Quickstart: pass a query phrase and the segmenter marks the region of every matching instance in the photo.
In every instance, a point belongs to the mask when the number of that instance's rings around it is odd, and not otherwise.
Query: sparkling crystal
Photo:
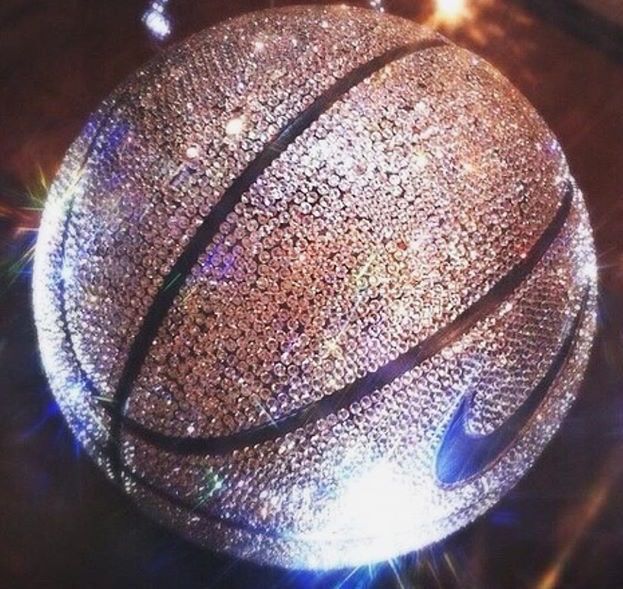
[[[587,360],[594,328],[596,266],[587,212],[556,140],[526,100],[491,66],[408,21],[361,9],[300,7],[251,13],[196,35],[143,68],[103,103],[70,149],[49,196],[36,253],[34,296],[41,351],[52,389],[74,433],[99,464],[146,510],[200,544],[261,562],[296,567],[335,567],[388,558],[445,537],[486,510],[528,469],[556,429],[575,396]],[[450,419],[464,399],[471,401],[463,428],[476,439],[503,429],[551,367],[581,307],[586,309],[569,357],[534,416],[497,460],[461,484],[442,484],[435,476],[436,457]],[[563,226],[529,273],[482,318],[410,369],[323,415],[313,409],[387,366],[469,312],[532,251],[560,209],[569,188],[574,196]],[[114,434],[114,405],[130,351],[157,296],[178,287],[120,411],[129,419],[163,438],[228,440],[260,428],[268,438],[223,452],[186,453],[154,443],[122,423],[118,439]],[[171,274],[201,227],[267,146],[282,153],[263,168],[226,216],[186,277]],[[292,141],[282,146],[270,142],[343,79],[391,51],[414,43],[422,47],[390,60],[340,95]],[[306,416],[296,427],[283,428],[284,418]],[[119,461],[110,456],[113,445],[119,444]]]

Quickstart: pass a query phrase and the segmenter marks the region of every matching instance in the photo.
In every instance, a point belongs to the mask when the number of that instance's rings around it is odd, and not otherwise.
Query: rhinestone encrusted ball
[[[102,468],[147,512],[201,545],[259,562],[299,568],[331,568],[383,560],[441,539],[488,509],[525,473],[556,430],[579,388],[595,329],[596,276],[592,237],[584,204],[557,141],[527,101],[491,66],[432,32],[403,19],[347,7],[297,7],[252,13],[199,33],[140,70],[104,102],[71,147],[53,185],[43,217],[35,260],[34,301],[41,353],[54,395],[75,435]]]

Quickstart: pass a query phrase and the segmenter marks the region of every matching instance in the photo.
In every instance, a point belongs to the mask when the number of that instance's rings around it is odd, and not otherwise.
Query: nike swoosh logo
[[[454,485],[465,482],[475,477],[494,465],[510,446],[515,442],[534,416],[571,356],[585,314],[589,292],[588,285],[584,293],[582,303],[559,350],[545,374],[518,409],[495,431],[485,435],[471,434],[466,431],[465,425],[472,403],[472,394],[463,398],[443,436],[442,441],[437,452],[435,468],[437,480],[444,485]]]

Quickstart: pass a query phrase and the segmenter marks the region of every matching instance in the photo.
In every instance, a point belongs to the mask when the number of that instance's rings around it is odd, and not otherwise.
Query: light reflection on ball
[[[578,390],[594,330],[595,279],[592,240],[585,207],[554,137],[523,98],[488,64],[408,21],[354,8],[295,8],[253,13],[200,33],[141,70],[102,105],[71,148],[51,191],[36,253],[34,297],[41,352],[54,394],[75,434],[99,464],[147,511],[201,545],[261,562],[293,567],[328,568],[382,560],[441,539],[485,511],[524,474],[556,429]]]

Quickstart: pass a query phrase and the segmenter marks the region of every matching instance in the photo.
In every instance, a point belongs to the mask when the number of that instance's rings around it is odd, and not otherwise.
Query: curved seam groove
[[[446,40],[434,37],[393,48],[355,68],[348,74],[337,81],[300,113],[266,145],[256,157],[233,182],[210,211],[168,273],[142,321],[137,334],[132,343],[116,390],[109,408],[111,415],[111,461],[113,470],[119,471],[120,461],[119,440],[124,419],[124,408],[130,396],[133,385],[138,376],[159,329],[187,277],[218,231],[221,225],[241,200],[243,195],[255,181],[281,154],[284,150],[327,110],[353,88],[391,63],[421,50],[446,45]]]
[[[301,427],[338,411],[391,383],[454,342],[503,303],[534,269],[561,231],[570,212],[574,188],[569,184],[559,208],[547,227],[526,255],[479,299],[460,314],[455,319],[390,362],[317,401],[275,421],[227,435],[208,437],[179,437],[163,434],[150,429],[127,417],[123,417],[124,426],[132,433],[153,445],[178,454],[224,454],[250,446],[274,440]]]

